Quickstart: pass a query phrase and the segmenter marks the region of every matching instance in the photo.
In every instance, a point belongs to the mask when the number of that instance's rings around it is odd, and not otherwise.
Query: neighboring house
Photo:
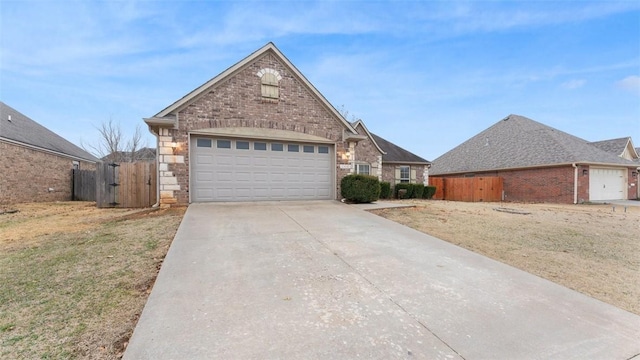
[[[0,102],[0,152],[3,157],[2,171],[0,173],[0,204],[7,204],[29,202],[65,201],[71,200],[72,182],[72,169],[89,169],[94,170],[98,161],[95,157],[2,102]]]
[[[628,160],[637,161],[639,157],[637,149],[633,145],[631,137],[626,137],[622,138],[614,139],[595,142],[591,142],[590,144],[600,149],[616,155],[623,158]]]
[[[143,147],[143,148],[136,150],[132,155],[131,151],[120,151],[114,152],[103,157],[100,159],[104,162],[114,163],[129,162],[154,162],[156,158],[156,148]]]
[[[638,163],[601,149],[587,141],[524,117],[516,115],[510,115],[472,138],[434,160],[430,172],[430,177],[450,177],[497,176],[503,178],[504,201],[569,203],[578,203],[593,201],[637,198],[638,178]]]
[[[227,201],[330,199],[338,199],[340,181],[346,175],[357,172],[367,173],[383,178],[383,150],[372,138],[349,123],[276,47],[272,42],[266,45],[150,118],[143,119],[158,139],[159,199],[161,206],[194,202]],[[422,169],[427,162],[420,158],[418,163],[409,165]]]

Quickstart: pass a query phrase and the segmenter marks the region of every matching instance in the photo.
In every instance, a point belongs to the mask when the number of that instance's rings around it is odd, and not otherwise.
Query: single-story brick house
[[[92,155],[61,137],[4,103],[0,101],[0,152],[3,156],[0,174],[0,204],[8,204],[30,202],[64,201],[71,200],[72,193],[72,169],[88,169],[95,170],[98,159]]]
[[[151,132],[157,136],[159,183],[159,202],[161,206],[194,202],[327,199],[338,199],[340,179],[351,173],[366,173],[386,179],[385,150],[360,122],[353,124],[347,121],[285,56],[273,43],[269,43],[183,97],[152,117],[144,119]],[[400,157],[394,159],[393,167],[406,166],[397,181],[424,181],[428,162],[414,155],[404,165]]]
[[[430,177],[466,177],[495,176],[503,178],[503,197],[505,201],[568,203],[637,198],[639,163],[623,157],[623,147],[611,153],[587,141],[522,116],[510,115],[434,160],[430,172]]]

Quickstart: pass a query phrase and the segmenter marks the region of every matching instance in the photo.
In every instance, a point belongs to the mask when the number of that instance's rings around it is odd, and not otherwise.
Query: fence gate
[[[133,208],[148,207],[153,205],[156,200],[156,168],[155,163],[139,162],[137,163],[104,163],[98,166],[96,177],[97,188],[96,195],[96,202],[98,207],[110,207]]]

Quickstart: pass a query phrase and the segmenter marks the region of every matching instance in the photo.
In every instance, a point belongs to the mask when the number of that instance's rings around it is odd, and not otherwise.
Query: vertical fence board
[[[438,200],[443,200],[444,198],[444,178],[440,178],[430,177],[429,180],[429,185],[431,186],[435,186],[436,190],[434,195],[431,199]]]
[[[156,167],[155,163],[139,162],[141,163],[122,163],[115,167],[105,164],[100,168],[101,172],[97,175],[98,191],[99,198],[96,200],[98,207],[112,207],[131,208],[148,207],[154,204],[156,199]],[[113,186],[109,184],[118,183],[118,186]]]
[[[495,202],[502,201],[503,179],[499,177],[484,177],[462,178],[437,178],[431,177],[429,181],[431,185],[436,186],[436,193],[433,198],[437,200],[466,201],[464,202]]]
[[[96,170],[88,170],[72,169],[72,183],[73,185],[72,200],[77,201],[96,201]]]

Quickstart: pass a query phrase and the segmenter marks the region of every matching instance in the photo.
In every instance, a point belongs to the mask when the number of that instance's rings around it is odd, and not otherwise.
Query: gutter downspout
[[[572,166],[574,169],[574,199],[573,203],[576,204],[578,203],[578,165],[577,163],[573,163]]]

